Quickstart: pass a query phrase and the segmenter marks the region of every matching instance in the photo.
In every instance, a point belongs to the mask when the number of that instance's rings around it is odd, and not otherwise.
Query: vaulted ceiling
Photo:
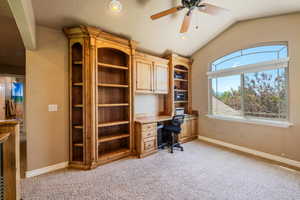
[[[117,14],[112,13],[108,8],[108,4],[111,0],[53,0],[49,1],[41,0],[32,0],[37,23],[44,26],[57,29],[61,29],[65,26],[71,26],[81,24],[86,24],[98,27],[106,31],[131,38],[139,42],[139,49],[158,54],[163,54],[166,50],[171,50],[182,55],[189,56],[231,25],[240,20],[283,14],[293,12],[300,11],[300,0],[206,0],[204,1],[231,10],[228,14],[219,17],[211,16],[198,12],[193,15],[192,25],[186,36],[186,39],[182,39],[179,31],[184,15],[187,11],[180,11],[179,13],[168,16],[155,21],[150,20],[150,16],[158,12],[181,4],[181,0],[119,0],[123,5],[123,9],[121,13]],[[198,29],[194,28],[198,25]]]

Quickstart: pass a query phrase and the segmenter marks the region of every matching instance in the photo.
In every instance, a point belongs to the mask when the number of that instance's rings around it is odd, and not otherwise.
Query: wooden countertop
[[[8,138],[10,135],[10,133],[0,133],[0,143],[4,143]]]
[[[165,121],[172,120],[173,117],[171,116],[166,115],[163,115],[159,116],[153,116],[141,117],[137,117],[135,120],[135,122],[143,124],[150,123],[155,123]],[[186,115],[186,117],[184,117],[190,119],[196,117],[195,115]]]
[[[0,125],[15,125],[19,123],[19,121],[17,120],[0,120]]]
[[[160,116],[153,116],[143,117],[139,117],[135,119],[136,122],[144,124],[147,123],[154,123],[163,121],[167,121],[172,119],[172,116],[162,115]]]

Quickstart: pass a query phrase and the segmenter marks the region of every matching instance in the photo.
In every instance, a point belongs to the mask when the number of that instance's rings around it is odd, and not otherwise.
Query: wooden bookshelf
[[[84,139],[83,131],[85,127],[83,122],[84,114],[83,110],[84,106],[84,90],[83,86],[84,76],[84,68],[83,44],[80,42],[72,42],[70,45],[70,65],[71,77],[70,91],[71,95],[70,102],[70,119],[71,123],[70,134],[70,163],[75,162],[84,163],[84,156],[83,148],[77,148],[79,147],[83,147]]]
[[[122,51],[116,49],[98,48],[97,54],[98,64],[98,73],[96,82],[98,86],[97,95],[98,96],[97,103],[98,110],[97,115],[98,126],[97,130],[98,140],[98,163],[100,164],[104,163],[108,160],[113,160],[121,157],[132,148],[131,141],[132,118],[131,107],[131,75],[130,60],[130,56]]]
[[[170,75],[171,79],[170,82],[171,88],[171,92],[168,96],[168,112],[170,115],[174,115],[175,113],[176,108],[183,108],[185,114],[192,114],[192,102],[191,95],[192,97],[191,88],[191,71],[192,61],[188,58],[182,57],[175,54],[172,54],[168,56],[170,68]],[[175,94],[179,94],[186,97],[183,99],[177,99]]]
[[[132,57],[135,51],[136,42],[109,34],[97,28],[88,26],[79,26],[77,27],[65,28],[64,31],[69,40],[70,98],[70,166],[85,169],[90,169],[102,164],[130,155],[133,151],[132,122],[133,118],[132,113],[132,102],[133,97],[132,92],[131,74],[132,68]]]

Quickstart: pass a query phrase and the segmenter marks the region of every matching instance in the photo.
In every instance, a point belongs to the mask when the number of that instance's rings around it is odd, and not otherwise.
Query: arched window
[[[207,73],[209,81],[209,87],[210,107],[209,105],[210,116],[219,116],[232,117],[249,120],[258,118],[266,120],[279,121],[288,121],[288,64],[289,60],[288,53],[288,45],[283,44],[258,46],[251,48],[240,50],[229,54],[214,61],[211,65],[210,71]]]

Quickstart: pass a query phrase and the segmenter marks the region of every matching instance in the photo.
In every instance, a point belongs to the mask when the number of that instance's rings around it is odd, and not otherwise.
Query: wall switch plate
[[[58,105],[56,104],[49,104],[48,107],[48,111],[51,112],[57,112],[58,110]]]

